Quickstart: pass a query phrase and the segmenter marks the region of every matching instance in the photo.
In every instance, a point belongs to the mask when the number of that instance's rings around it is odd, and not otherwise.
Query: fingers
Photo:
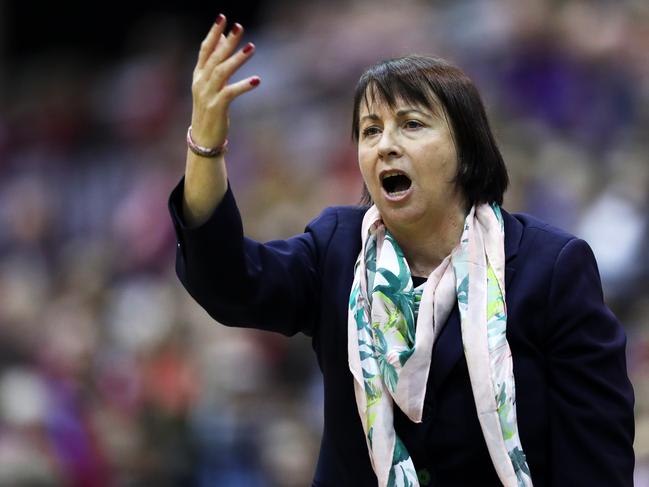
[[[244,93],[252,90],[260,84],[260,77],[254,76],[226,86],[223,90],[223,95],[225,100],[228,104],[235,98],[240,95]]]
[[[215,47],[209,58],[206,62],[204,68],[206,72],[211,72],[214,68],[232,55],[241,39],[244,29],[240,24],[236,23],[235,22],[227,36],[221,38],[221,39]]]
[[[236,50],[243,33],[243,27],[237,23],[232,26],[228,35],[224,34],[226,21],[224,15],[219,15],[215,23],[202,43],[196,68],[194,72],[192,84],[192,91],[195,107],[202,107],[198,110],[217,111],[222,110],[227,107],[232,100],[241,94],[251,90],[261,82],[258,76],[251,77],[227,86],[228,79],[255,53],[255,45],[249,42],[243,48]]]
[[[206,37],[202,42],[200,47],[198,60],[196,68],[201,69],[204,67],[205,63],[213,52],[217,44],[224,39],[223,33],[226,24],[224,15],[220,13],[215,22],[212,26]]]
[[[221,63],[214,69],[212,76],[216,84],[222,85],[254,54],[255,48],[253,43],[249,42],[244,47]]]

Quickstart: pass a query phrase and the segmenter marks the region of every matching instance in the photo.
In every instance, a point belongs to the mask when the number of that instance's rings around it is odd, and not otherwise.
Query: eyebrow
[[[414,112],[428,117],[429,115],[416,109],[412,108],[407,108],[409,109],[404,109],[400,110],[396,113],[397,117],[400,117],[409,113]],[[376,120],[380,120],[379,116],[375,114],[370,114],[363,116],[359,121],[359,123],[362,123],[365,119]]]

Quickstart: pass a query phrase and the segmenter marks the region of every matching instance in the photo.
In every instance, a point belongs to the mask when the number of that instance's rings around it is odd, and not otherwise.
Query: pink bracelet
[[[191,124],[188,129],[186,138],[187,144],[189,148],[193,153],[203,157],[213,158],[225,153],[227,150],[228,140],[226,139],[222,145],[212,148],[201,146],[195,143],[192,138],[191,133]]]

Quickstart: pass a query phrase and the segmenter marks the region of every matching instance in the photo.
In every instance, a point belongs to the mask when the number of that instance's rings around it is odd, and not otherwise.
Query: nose
[[[380,139],[377,145],[377,150],[378,154],[381,159],[395,158],[401,156],[401,148],[393,131],[386,126],[381,134]]]

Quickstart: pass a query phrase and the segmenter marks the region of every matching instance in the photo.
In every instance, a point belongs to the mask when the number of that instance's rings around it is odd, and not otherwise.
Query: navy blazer
[[[633,486],[634,393],[627,375],[625,354],[626,336],[621,326],[604,303],[599,275],[592,251],[584,241],[524,214],[511,215],[503,211],[505,225],[507,337],[513,356],[519,434],[535,486]],[[205,223],[195,228],[185,227],[182,216],[183,178],[170,195],[169,207],[178,240],[176,273],[188,292],[216,320],[225,325],[257,328],[292,335],[300,331],[310,336],[324,382],[324,431],[313,486],[377,486],[354,396],[353,380],[347,361],[347,311],[355,261],[361,249],[360,230],[364,209],[359,207],[327,207],[299,236],[262,244],[244,237],[240,216],[230,187],[219,206]],[[434,343],[422,424],[413,423],[395,406],[395,428],[411,455],[423,485],[448,486],[500,486],[479,425],[463,351],[457,306]]]

